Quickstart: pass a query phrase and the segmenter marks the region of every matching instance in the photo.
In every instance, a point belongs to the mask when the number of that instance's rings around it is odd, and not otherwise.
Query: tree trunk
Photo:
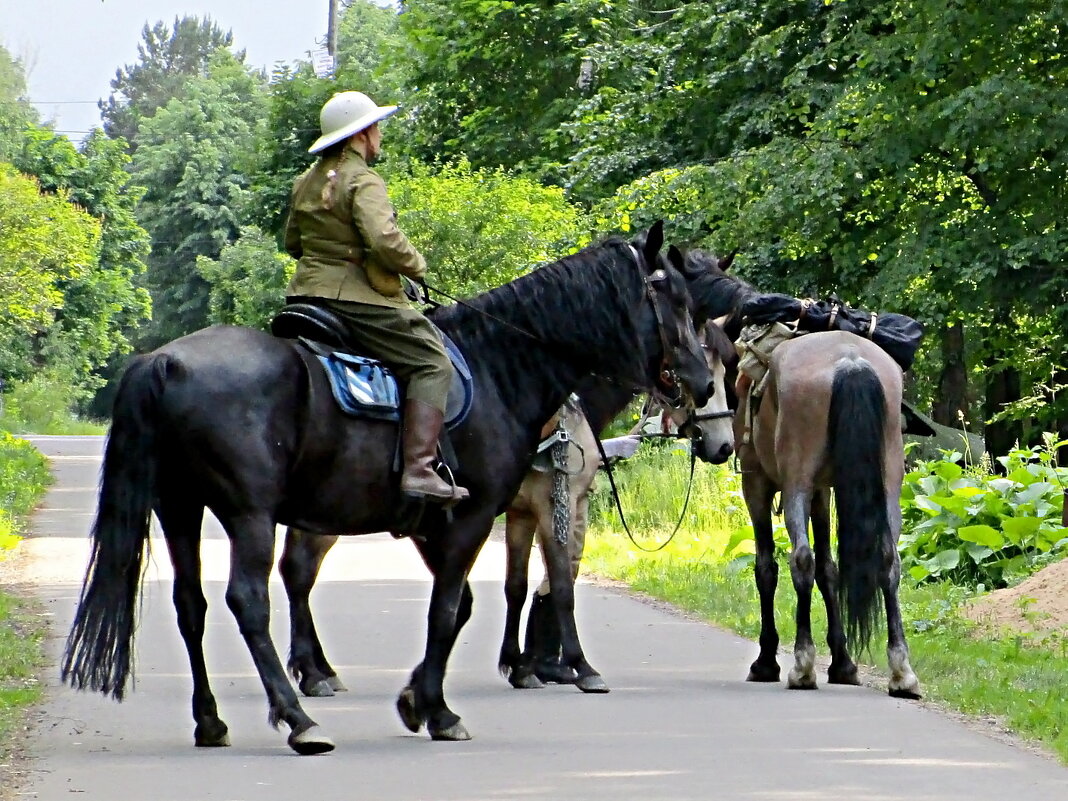
[[[961,424],[959,414],[967,414],[968,407],[967,398],[968,380],[965,361],[965,345],[963,325],[959,321],[940,330],[940,340],[943,366],[938,384],[938,390],[932,413],[933,420],[943,425],[960,428]]]
[[[984,418],[989,419],[1002,410],[1006,404],[1019,400],[1020,396],[1020,375],[1018,370],[1013,367],[1005,367],[999,372],[988,372],[986,388],[986,400],[984,406]],[[985,431],[986,450],[993,458],[1007,454],[1022,437],[1022,422],[1017,420],[1003,420],[987,425]]]

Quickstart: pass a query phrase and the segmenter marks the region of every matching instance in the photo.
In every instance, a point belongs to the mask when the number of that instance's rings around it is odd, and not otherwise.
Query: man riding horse
[[[411,306],[403,290],[401,275],[420,282],[427,272],[424,258],[399,229],[383,180],[370,166],[382,152],[379,123],[397,111],[397,106],[378,106],[362,92],[349,91],[336,94],[323,105],[320,117],[322,134],[308,150],[321,155],[315,164],[295,181],[285,236],[286,249],[299,263],[287,290],[287,302],[308,302],[325,307],[343,322],[351,340],[363,354],[381,360],[407,385],[403,416],[403,470],[400,487],[406,496],[452,505],[469,497],[466,489],[444,481],[433,469],[452,373],[451,361],[433,324]]]

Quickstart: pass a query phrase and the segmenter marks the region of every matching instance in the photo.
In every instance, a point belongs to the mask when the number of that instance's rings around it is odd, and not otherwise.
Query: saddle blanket
[[[332,393],[340,409],[350,416],[398,422],[401,416],[402,394],[395,374],[379,361],[358,355],[330,350],[324,351],[321,347],[312,349],[323,367],[328,378]],[[443,343],[453,365],[453,374],[446,407],[445,422],[448,428],[454,428],[465,420],[472,406],[474,390],[472,375],[464,357],[455,344],[442,332]]]

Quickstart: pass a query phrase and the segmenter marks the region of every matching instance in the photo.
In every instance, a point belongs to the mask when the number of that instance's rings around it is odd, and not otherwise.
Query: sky
[[[119,67],[136,62],[143,24],[163,20],[172,25],[176,16],[209,16],[224,30],[233,31],[235,49],[247,50],[247,64],[270,68],[278,61],[289,62],[304,58],[325,41],[329,0],[0,0],[0,43],[27,66],[29,95],[45,120],[55,120],[56,128],[78,143],[91,128],[101,125],[96,101],[110,95],[110,83]]]

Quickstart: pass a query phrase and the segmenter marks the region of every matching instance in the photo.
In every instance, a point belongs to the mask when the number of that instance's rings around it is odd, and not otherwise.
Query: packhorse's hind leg
[[[811,490],[805,490],[798,487],[783,487],[783,502],[784,516],[792,547],[789,560],[792,578],[797,597],[796,616],[797,631],[794,650],[795,664],[789,673],[787,683],[789,689],[816,689],[815,650],[811,632],[811,601],[815,575],[814,555],[808,539],[808,524]]]
[[[901,516],[899,494],[888,490],[888,517],[890,532],[884,543],[884,570],[881,577],[887,619],[888,635],[887,655],[891,673],[889,684],[889,694],[894,697],[918,700],[922,695],[919,681],[910,664],[908,646],[906,641],[898,599],[900,575],[900,557],[897,547],[901,526]],[[893,486],[901,487],[899,483]]]
[[[526,597],[528,581],[529,561],[537,519],[527,508],[509,508],[506,513],[506,539],[507,559],[505,584],[506,610],[505,625],[498,663],[499,672],[517,689],[535,689],[545,686],[534,674],[532,665],[523,660],[519,643],[520,620]]]
[[[333,750],[334,744],[302,709],[282,665],[269,633],[270,608],[268,594],[268,578],[273,562],[274,522],[260,514],[222,520],[230,538],[231,546],[231,567],[226,599],[249,649],[267,695],[269,703],[269,722],[276,727],[280,721],[290,726],[289,746],[301,754],[314,754]]]
[[[747,681],[760,682],[778,682],[780,678],[780,667],[777,660],[779,640],[774,618],[774,597],[778,574],[778,567],[776,562],[772,520],[772,505],[775,489],[769,479],[758,469],[744,471],[742,475],[743,495],[753,524],[756,549],[755,578],[760,600],[761,619],[760,648],[758,657],[751,665]]]
[[[174,571],[173,600],[177,615],[178,627],[187,649],[193,681],[192,710],[195,723],[194,742],[197,747],[230,746],[227,726],[219,717],[216,701],[211,691],[204,656],[203,641],[207,603],[202,590],[200,553],[201,529],[204,507],[193,503],[181,503],[164,498],[156,510],[164,532]]]
[[[815,492],[812,502],[812,526],[816,559],[815,580],[826,606],[828,625],[827,642],[833,659],[828,669],[828,683],[835,684],[860,685],[857,669],[847,650],[847,641],[842,625],[838,594],[838,571],[831,552],[830,533],[830,489],[820,489]]]
[[[328,697],[347,689],[325,657],[315,626],[310,606],[310,594],[325,555],[338,539],[337,535],[319,535],[288,527],[283,553],[279,563],[279,570],[289,599],[291,643],[288,667],[303,694],[312,697]]]

